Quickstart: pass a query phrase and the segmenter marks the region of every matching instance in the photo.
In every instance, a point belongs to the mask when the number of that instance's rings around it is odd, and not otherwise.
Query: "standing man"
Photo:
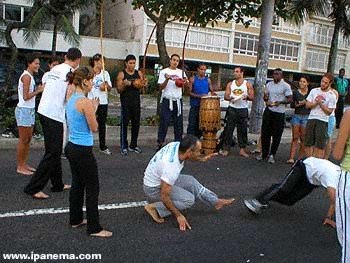
[[[89,63],[93,70],[94,74],[93,82],[93,86],[91,91],[88,96],[90,99],[94,99],[99,98],[99,104],[96,113],[98,125],[99,137],[99,147],[101,152],[107,155],[111,155],[112,153],[106,145],[106,122],[108,114],[108,93],[111,89],[112,85],[108,71],[103,70],[103,62],[102,55],[97,53],[92,57],[90,58]]]
[[[264,160],[268,158],[268,162],[272,164],[275,163],[275,156],[277,152],[283,132],[285,123],[285,115],[286,105],[292,102],[292,91],[290,85],[286,83],[283,79],[283,74],[282,69],[276,68],[273,72],[273,81],[269,82],[266,86],[264,97],[266,103],[266,107],[263,114],[263,118],[261,132],[262,154],[256,158],[259,160]],[[272,145],[271,142],[271,136],[272,138]]]
[[[140,125],[140,89],[133,84],[136,79],[143,79],[143,75],[142,72],[135,69],[136,63],[136,57],[130,54],[126,56],[125,63],[125,69],[118,74],[117,79],[117,89],[120,94],[121,106],[121,117],[120,121],[121,125],[120,130],[121,155],[126,156],[128,153],[128,151],[138,153],[138,154],[142,152],[141,148],[137,144],[138,137]],[[127,135],[128,125],[131,119],[131,142],[129,146],[128,145]]]
[[[348,80],[344,78],[345,73],[345,69],[343,68],[342,67],[339,71],[339,76],[335,78],[336,91],[337,89],[339,95],[335,111],[336,123],[336,128],[339,129],[340,122],[343,115],[344,108],[344,104],[345,98],[348,92],[348,88],[349,84]]]
[[[188,135],[179,142],[174,142],[170,143],[157,152],[150,161],[144,173],[143,186],[146,196],[153,202],[145,206],[145,210],[152,218],[156,223],[164,223],[164,217],[168,216],[172,214],[176,217],[180,230],[184,231],[191,228],[190,224],[180,211],[192,207],[197,199],[210,206],[214,207],[218,210],[227,205],[230,205],[235,199],[219,199],[217,195],[202,185],[192,176],[181,174],[181,171],[184,166],[184,160],[206,161],[217,154],[208,155],[204,157],[200,157],[201,143],[199,139],[192,135]]]
[[[326,73],[322,78],[320,87],[312,89],[307,98],[306,107],[307,108],[311,109],[308,119],[306,130],[304,146],[305,144],[305,152],[308,157],[312,156],[323,159],[325,155],[325,151],[328,140],[328,127],[329,117],[332,113],[336,107],[336,97],[335,93],[331,90],[331,86],[333,82],[333,75],[330,73]]]
[[[207,66],[203,62],[197,66],[197,75],[190,78],[189,86],[190,92],[190,109],[188,121],[187,133],[195,136],[199,138],[203,135],[199,127],[199,111],[200,107],[201,97],[208,95],[209,91],[213,94],[214,93],[211,81],[206,75]]]
[[[252,101],[254,98],[254,90],[251,84],[243,78],[244,73],[244,69],[240,66],[234,68],[234,80],[227,84],[224,99],[230,102],[227,111],[227,116],[225,129],[224,136],[223,149],[220,153],[224,156],[227,156],[229,154],[232,143],[232,138],[235,127],[237,127],[237,134],[239,147],[240,149],[239,154],[244,157],[249,157],[245,149],[247,145],[248,141],[247,122],[248,124],[248,100]]]
[[[171,118],[174,123],[174,136],[175,141],[180,141],[182,137],[183,133],[182,95],[182,86],[176,86],[176,79],[181,79],[186,76],[182,70],[177,68],[180,60],[180,56],[176,54],[172,54],[170,58],[170,66],[160,71],[158,82],[162,91],[161,100],[160,119],[159,130],[158,128],[157,150],[161,149],[165,140],[167,133],[168,128]]]
[[[63,124],[65,121],[65,107],[68,83],[67,80],[67,74],[71,72],[79,66],[82,54],[78,48],[70,48],[67,52],[64,63],[58,65],[52,68],[48,74],[45,86],[38,109],[39,117],[43,129],[45,144],[45,153],[28,185],[25,187],[24,192],[30,195],[34,198],[41,199],[47,199],[49,196],[42,191],[50,178],[52,183],[51,192],[60,192],[64,190],[70,189],[70,185],[64,185],[62,181],[62,171],[61,160],[63,137]]]

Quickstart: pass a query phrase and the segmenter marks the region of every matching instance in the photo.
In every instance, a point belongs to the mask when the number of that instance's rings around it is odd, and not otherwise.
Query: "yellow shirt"
[[[343,160],[341,164],[341,168],[346,171],[349,171],[350,173],[350,136],[347,141],[346,146],[345,154]]]

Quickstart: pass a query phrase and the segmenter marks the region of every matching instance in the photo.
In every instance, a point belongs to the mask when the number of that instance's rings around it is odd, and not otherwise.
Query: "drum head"
[[[204,96],[200,98],[202,99],[220,99],[220,97],[219,96],[215,96],[207,95],[209,96]]]

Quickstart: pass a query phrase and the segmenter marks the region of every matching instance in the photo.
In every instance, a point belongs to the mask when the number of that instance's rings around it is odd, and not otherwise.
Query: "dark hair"
[[[68,73],[67,72],[67,77],[66,77],[69,84],[74,84],[74,85],[82,87],[82,83],[84,79],[91,80],[89,79],[93,79],[94,75],[92,69],[89,67],[83,67],[79,68],[73,72],[72,71]]]
[[[60,57],[56,56],[53,56],[49,58],[48,63],[48,64],[52,64],[53,62],[57,62],[61,63],[62,59]]]
[[[180,59],[181,59],[179,55],[175,53],[176,54],[173,54],[171,55],[170,60],[174,57],[178,57],[180,61]]]
[[[35,59],[40,59],[38,55],[39,54],[31,53],[27,55],[26,54],[25,61],[25,65],[27,68],[29,64],[33,63]]]
[[[203,66],[205,66],[207,69],[207,65],[204,63],[199,63],[197,67],[197,69],[198,69]]]
[[[193,149],[196,145],[199,140],[198,138],[193,135],[186,135],[181,141],[179,147],[179,151],[180,153],[184,153],[189,149]]]
[[[69,48],[67,52],[66,57],[67,59],[73,61],[82,57],[82,55],[81,51],[77,48]]]
[[[328,72],[324,74],[323,77],[327,77],[325,78],[329,79],[331,85],[333,83],[334,77],[332,73]]]
[[[89,64],[92,68],[93,67],[95,66],[94,62],[97,61],[101,60],[102,59],[102,55],[98,53],[97,53],[89,59]]]
[[[277,68],[272,71],[277,71],[282,73],[284,71],[280,68]]]
[[[339,71],[340,73],[340,71],[344,71],[345,73],[345,69],[344,68],[340,68]]]
[[[233,68],[237,69],[235,68],[240,68],[240,70],[243,74],[245,72],[244,68],[241,66],[236,66]]]
[[[309,84],[310,82],[311,81],[309,76],[305,75],[301,75],[299,79],[304,78]]]
[[[126,63],[131,60],[136,60],[136,57],[134,55],[130,54],[128,55],[127,55],[125,59],[125,63]]]

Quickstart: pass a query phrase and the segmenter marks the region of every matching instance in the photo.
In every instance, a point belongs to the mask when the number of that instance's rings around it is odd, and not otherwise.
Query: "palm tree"
[[[326,16],[334,22],[334,30],[331,42],[327,70],[329,72],[334,72],[338,48],[339,37],[339,33],[342,32],[344,40],[349,40],[350,34],[350,1],[346,0],[306,0],[292,0],[288,9],[289,16],[291,21],[297,24],[301,24],[305,22],[308,18],[315,15],[318,16]]]

